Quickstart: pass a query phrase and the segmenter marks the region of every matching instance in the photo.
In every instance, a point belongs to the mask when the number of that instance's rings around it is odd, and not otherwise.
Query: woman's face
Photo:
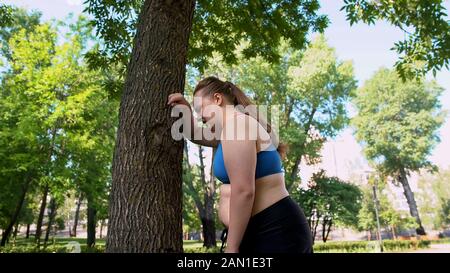
[[[203,94],[202,90],[199,90],[194,97],[194,109],[197,114],[201,119],[204,124],[205,124],[213,130],[214,130],[215,124],[221,124],[222,118],[222,114],[225,108],[225,103],[223,95],[219,93],[214,93],[212,96]]]

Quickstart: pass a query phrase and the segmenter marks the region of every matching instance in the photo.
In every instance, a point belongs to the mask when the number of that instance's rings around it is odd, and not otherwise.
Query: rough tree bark
[[[127,74],[119,112],[119,125],[113,161],[112,176],[112,188],[110,198],[108,230],[106,252],[156,252],[160,253],[183,252],[182,237],[182,165],[183,141],[175,141],[171,136],[171,126],[175,119],[170,117],[171,110],[167,105],[167,97],[171,93],[184,91],[188,43],[191,30],[195,4],[195,0],[145,0],[138,21],[136,35]]]

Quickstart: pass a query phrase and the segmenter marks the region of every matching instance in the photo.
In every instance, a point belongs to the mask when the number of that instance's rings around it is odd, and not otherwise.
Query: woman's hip
[[[296,253],[312,253],[312,241],[310,229],[306,218],[303,211],[293,199],[289,195],[251,217],[244,235],[240,248],[241,253]]]

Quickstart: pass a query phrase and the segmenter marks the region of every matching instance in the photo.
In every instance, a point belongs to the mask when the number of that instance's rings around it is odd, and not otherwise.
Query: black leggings
[[[251,217],[239,248],[239,253],[313,253],[311,232],[306,218],[302,210],[298,205],[289,195]],[[223,252],[224,245],[227,235],[227,228],[222,231],[222,243],[221,252]]]

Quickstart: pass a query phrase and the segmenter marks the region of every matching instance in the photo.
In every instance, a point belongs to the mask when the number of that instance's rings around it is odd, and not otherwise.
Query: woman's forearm
[[[190,130],[187,130],[187,128],[183,128],[182,133],[185,138],[191,140],[191,141],[194,139],[195,131],[199,129],[200,127],[198,126],[193,114],[192,109],[189,105],[188,107],[189,111],[188,109],[187,113],[185,112],[188,116],[187,117],[183,117],[186,121],[186,123],[190,123],[187,125],[190,126]]]
[[[190,123],[190,127],[188,131],[186,128],[183,128],[182,133],[184,137],[185,138],[189,140],[193,143],[204,146],[212,147],[216,147],[217,146],[219,141],[216,139],[209,140],[204,137],[204,131],[203,133],[204,128],[200,126],[198,126],[198,122],[194,117],[194,115],[190,106],[189,108],[188,115],[186,123]]]
[[[227,247],[234,250],[238,250],[248,224],[252,211],[254,200],[254,191],[249,189],[241,190],[243,189],[237,189],[233,190],[233,185],[231,191],[230,206],[230,213],[229,226],[227,240]]]

